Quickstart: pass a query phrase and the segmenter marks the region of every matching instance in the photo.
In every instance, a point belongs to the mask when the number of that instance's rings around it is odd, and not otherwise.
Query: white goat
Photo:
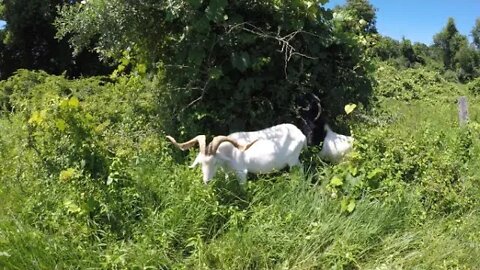
[[[205,135],[199,135],[192,139],[184,143],[178,143],[170,136],[166,136],[171,142],[182,150],[186,150],[198,143],[200,151],[196,158],[190,167],[194,167],[200,162],[202,166],[203,180],[205,184],[214,177],[218,165],[235,172],[240,183],[243,184],[246,182],[247,173],[266,173],[286,167],[287,165],[291,167],[300,164],[299,159],[300,152],[306,144],[306,137],[297,127],[291,124],[282,124],[258,131],[246,132],[237,132],[227,136],[216,136],[208,146],[206,146]]]
[[[352,150],[354,138],[350,136],[341,135],[336,133],[331,130],[327,123],[324,126],[325,131],[327,132],[323,144],[322,148],[319,154],[321,158],[331,162],[336,163],[340,162],[343,157]]]

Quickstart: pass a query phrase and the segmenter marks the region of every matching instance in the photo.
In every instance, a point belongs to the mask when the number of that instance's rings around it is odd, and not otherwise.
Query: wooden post
[[[460,96],[458,99],[458,108],[459,122],[460,126],[461,126],[465,125],[468,121],[468,107],[467,98],[464,96]]]

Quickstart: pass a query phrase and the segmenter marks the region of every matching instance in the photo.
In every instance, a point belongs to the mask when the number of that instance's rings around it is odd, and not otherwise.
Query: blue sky
[[[467,35],[471,41],[470,33],[475,24],[476,18],[480,18],[480,0],[370,0],[370,3],[376,8],[377,22],[376,21],[377,28],[380,34],[399,40],[404,37],[414,42],[421,42],[430,45],[433,41],[433,36],[437,33],[441,31],[446,24],[449,17],[454,18],[457,28],[462,35]],[[347,1],[343,0],[330,0],[326,7],[332,8],[337,5],[342,5]]]
[[[5,21],[0,20],[0,29],[2,29],[5,25]]]

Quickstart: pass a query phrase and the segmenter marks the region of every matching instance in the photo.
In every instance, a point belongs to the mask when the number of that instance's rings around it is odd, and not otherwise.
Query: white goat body
[[[353,144],[354,138],[350,136],[347,136],[336,133],[330,129],[330,127],[325,123],[326,136],[324,140],[322,148],[319,154],[321,158],[334,163],[337,163],[341,161],[343,157],[353,149]]]
[[[218,165],[235,172],[241,184],[245,183],[248,172],[255,173],[268,173],[274,170],[279,170],[287,166],[292,166],[299,165],[299,156],[301,151],[306,144],[306,137],[297,127],[291,124],[283,124],[257,131],[232,133],[217,145],[215,143],[215,138],[208,147],[213,152],[200,151],[191,167],[199,163],[202,165],[203,179],[206,184],[214,175]],[[182,149],[183,144],[178,144],[173,140],[169,138],[171,141]]]
[[[239,132],[233,133],[228,136],[241,144],[247,144],[255,141],[247,151],[235,151],[231,144],[226,143],[222,143],[217,151],[217,156],[227,160],[233,158],[234,162],[227,163],[227,166],[237,171],[243,169],[244,172],[261,173],[267,173],[275,170],[279,170],[287,166],[294,166],[299,164],[299,156],[301,151],[306,144],[306,137],[297,127],[291,124],[282,124],[258,131],[246,132]]]

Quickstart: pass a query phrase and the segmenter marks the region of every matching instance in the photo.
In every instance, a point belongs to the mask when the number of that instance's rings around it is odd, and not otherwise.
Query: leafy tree
[[[412,47],[416,55],[417,55],[422,58],[432,57],[432,51],[429,47],[429,46],[423,43],[419,42],[414,42]]]
[[[440,52],[444,66],[444,68],[455,72],[459,81],[466,81],[471,79],[477,75],[477,68],[479,64],[478,53],[471,47],[470,47],[466,36],[460,34],[456,27],[453,19],[449,18],[446,27],[439,33],[434,36],[434,47]],[[474,45],[475,43],[475,31],[471,31],[474,38]]]
[[[20,68],[37,69],[42,69],[50,73],[60,74],[66,70],[69,75],[76,76],[82,74],[94,74],[107,71],[99,62],[97,56],[87,52],[76,58],[72,58],[72,53],[67,42],[59,41],[54,39],[56,31],[52,23],[57,15],[57,6],[66,2],[72,2],[64,0],[51,0],[47,1],[35,0],[4,0],[1,7],[2,14],[1,18],[7,21],[5,32],[2,38],[3,42],[0,62],[1,78],[6,78],[16,70]]]
[[[408,66],[412,66],[416,63],[424,63],[423,59],[417,55],[414,49],[410,40],[403,38],[402,37],[402,41],[400,43],[400,50],[403,57],[407,60],[408,64]]]
[[[386,60],[396,58],[400,56],[400,43],[396,40],[392,38],[388,37],[380,37],[376,45],[374,46],[373,53],[376,57],[378,57],[382,60]]]
[[[135,72],[155,72],[170,88],[159,99],[165,106],[165,116],[174,120],[176,131],[180,130],[189,135],[193,132],[209,130],[225,134],[231,130],[261,128],[268,124],[294,120],[297,115],[296,102],[312,92],[321,98],[325,112],[341,112],[347,100],[365,100],[371,88],[368,73],[368,60],[356,35],[337,30],[332,19],[332,12],[323,8],[325,0],[309,1],[240,1],[210,0],[171,1],[169,6],[153,0],[142,1],[98,0],[64,6],[56,23],[59,38],[67,38],[77,54],[88,47],[93,41],[95,50],[105,59],[121,59],[120,71],[129,66]],[[328,102],[331,98],[337,102]]]
[[[477,47],[475,48],[480,49],[480,18],[477,18],[475,24],[475,25],[471,32],[473,39],[473,44]]]
[[[445,69],[455,70],[455,56],[462,46],[464,46],[467,41],[467,38],[459,33],[457,29],[453,18],[449,18],[447,24],[443,30],[434,36],[434,45],[440,52]]]
[[[470,47],[465,44],[465,45],[461,47],[455,55],[455,60],[457,71],[457,76],[460,81],[467,81],[477,76],[478,76],[476,69],[479,63],[478,54],[474,49]]]
[[[343,9],[351,13],[357,19],[354,23],[360,24],[363,32],[372,34],[378,32],[376,28],[376,10],[372,4],[367,0],[347,0],[345,5],[338,9]]]

